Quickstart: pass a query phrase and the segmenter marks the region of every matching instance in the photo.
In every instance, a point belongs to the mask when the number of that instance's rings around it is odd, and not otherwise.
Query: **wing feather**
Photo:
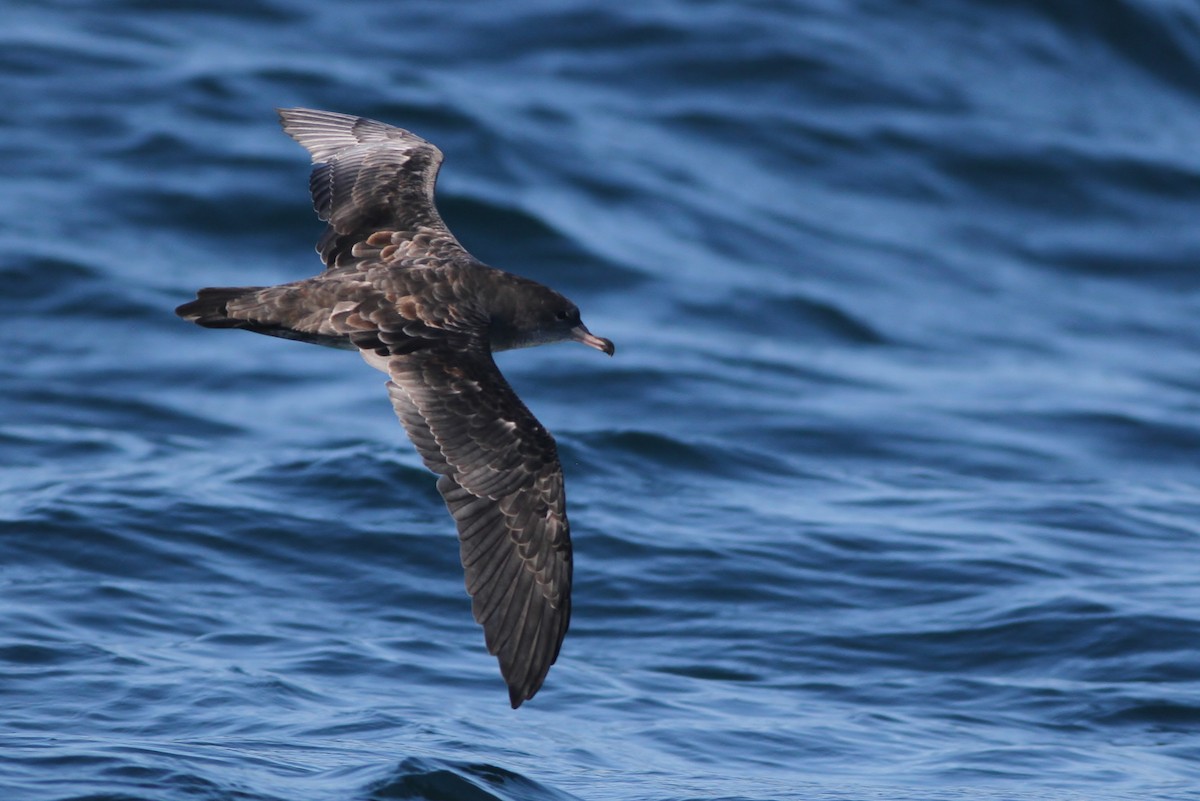
[[[389,358],[389,393],[398,416],[428,468],[439,474],[438,487],[459,531],[461,558],[475,618],[483,627],[489,652],[497,656],[515,708],[538,691],[558,654],[569,624],[572,555],[561,468],[554,440],[527,409],[501,375],[486,347],[462,337],[448,337],[430,348]]]
[[[354,266],[370,260],[402,264],[411,258],[421,261],[433,259],[471,260],[441,220],[434,201],[434,189],[443,154],[437,147],[409,131],[363,117],[295,107],[278,111],[284,131],[309,151],[315,166],[310,177],[310,190],[318,217],[330,224],[316,246],[324,262],[331,269]]]

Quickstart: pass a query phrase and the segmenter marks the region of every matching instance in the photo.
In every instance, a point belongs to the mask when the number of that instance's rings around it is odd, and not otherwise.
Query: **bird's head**
[[[592,334],[583,323],[577,306],[559,293],[535,282],[521,280],[513,286],[508,298],[493,311],[491,328],[492,350],[503,350],[566,341],[576,341],[597,349],[611,356],[616,349],[610,340]]]

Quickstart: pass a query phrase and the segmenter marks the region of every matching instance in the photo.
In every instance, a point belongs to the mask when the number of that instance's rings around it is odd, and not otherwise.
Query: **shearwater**
[[[514,709],[536,694],[557,657],[570,621],[572,554],[562,472],[554,439],[520,400],[496,366],[491,352],[562,341],[576,341],[613,355],[613,342],[589,333],[574,302],[538,283],[482,264],[461,246],[441,219],[434,202],[434,187],[443,156],[437,147],[405,130],[362,117],[298,108],[279,111],[284,131],[308,150],[315,165],[309,182],[315,210],[328,225],[316,246],[327,269],[316,277],[272,287],[201,288],[196,299],[177,308],[179,316],[208,328],[233,328],[359,352],[367,363],[389,375],[386,386],[398,418],[429,469],[438,475],[437,486],[458,528],[461,558],[475,619],[482,625],[488,650],[497,657]]]

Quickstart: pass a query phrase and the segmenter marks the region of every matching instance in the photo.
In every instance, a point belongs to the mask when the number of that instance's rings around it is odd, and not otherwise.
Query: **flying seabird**
[[[362,117],[298,108],[278,110],[284,131],[310,152],[314,165],[309,184],[317,215],[329,224],[316,246],[327,269],[316,277],[271,287],[204,288],[195,300],[177,307],[176,314],[207,328],[232,328],[359,352],[368,364],[388,374],[387,389],[397,416],[426,465],[438,475],[437,486],[458,529],[461,559],[475,619],[483,626],[488,651],[497,657],[513,709],[536,694],[556,659],[569,624],[572,554],[562,472],[554,440],[510,387],[492,359],[495,351],[573,340],[613,355],[613,342],[589,333],[574,302],[534,281],[486,266],[467,252],[444,224],[434,204],[434,186],[443,155],[437,147],[405,130]]]

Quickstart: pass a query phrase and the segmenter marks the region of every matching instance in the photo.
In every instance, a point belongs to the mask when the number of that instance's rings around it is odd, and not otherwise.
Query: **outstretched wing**
[[[429,468],[440,475],[437,484],[459,531],[461,556],[475,618],[483,627],[489,652],[497,656],[514,709],[537,692],[556,659],[569,624],[572,557],[562,472],[553,438],[524,405],[499,372],[486,345],[468,337],[448,337],[437,345],[388,359],[389,390],[397,415]]]
[[[327,268],[346,267],[368,259],[388,261],[409,251],[404,246],[420,238],[419,254],[466,255],[437,213],[434,201],[434,187],[443,156],[437,147],[408,131],[362,117],[301,108],[278,110],[284,131],[310,152],[315,167],[310,178],[310,188],[317,215],[330,224],[316,246]]]

